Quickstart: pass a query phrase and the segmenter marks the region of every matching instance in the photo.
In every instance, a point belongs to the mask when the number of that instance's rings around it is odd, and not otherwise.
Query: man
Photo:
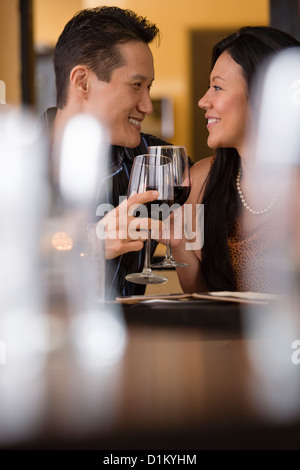
[[[100,199],[97,204],[106,202],[115,206],[118,213],[119,196],[126,196],[130,173],[134,157],[139,154],[146,153],[149,145],[162,145],[166,143],[153,136],[141,134],[141,125],[146,115],[152,113],[152,105],[150,97],[150,89],[154,79],[153,57],[148,44],[160,35],[156,26],[133,12],[115,7],[99,7],[80,11],[67,23],[57,42],[54,53],[54,64],[56,80],[57,102],[57,110],[54,121],[54,135],[61,131],[68,120],[77,113],[91,113],[109,129],[112,146],[107,176],[103,184],[107,186],[107,191],[100,191],[107,194],[106,200]],[[130,295],[144,293],[146,287],[125,281],[126,273],[142,270],[144,255],[144,241],[127,238],[123,239],[106,239],[106,253],[109,284],[112,294]],[[131,203],[143,204],[155,199],[151,191],[134,197]],[[157,243],[153,242],[152,253]]]

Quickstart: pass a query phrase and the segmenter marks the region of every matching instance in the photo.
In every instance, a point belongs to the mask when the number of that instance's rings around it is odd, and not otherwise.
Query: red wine
[[[174,186],[174,203],[176,204],[183,205],[186,201],[190,193],[190,186]]]
[[[139,206],[133,211],[133,216],[138,217],[145,217],[152,218],[158,220],[163,220],[167,218],[170,214],[169,208],[172,206],[173,202],[172,200],[154,200],[156,201],[149,202]]]
[[[167,218],[170,214],[170,212],[169,208],[172,206],[173,202],[172,200],[158,200],[160,199],[153,201],[145,204],[146,207],[148,211],[148,217],[157,220],[163,220]]]

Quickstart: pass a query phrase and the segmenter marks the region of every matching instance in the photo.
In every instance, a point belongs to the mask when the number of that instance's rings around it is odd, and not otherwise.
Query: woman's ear
[[[86,99],[89,89],[89,68],[83,65],[77,65],[71,70],[70,77],[70,84],[76,92],[80,94],[82,99]]]

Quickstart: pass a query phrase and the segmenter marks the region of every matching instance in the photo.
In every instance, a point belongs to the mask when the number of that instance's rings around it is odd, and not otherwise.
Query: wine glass
[[[162,204],[166,204],[169,208],[173,203],[174,193],[173,174],[171,161],[168,157],[161,155],[156,155],[153,151],[151,155],[145,154],[136,156],[134,160],[130,176],[128,191],[128,197],[136,193],[142,193],[149,190],[157,190],[160,196],[152,202],[145,204],[149,218],[157,216],[157,208]],[[148,236],[146,240],[144,267],[142,272],[129,274],[124,278],[128,281],[139,284],[155,284],[164,283],[168,281],[166,277],[155,274],[151,271],[150,262],[151,255],[150,250],[151,229],[148,227]]]
[[[189,166],[188,158],[185,146],[171,145],[166,145],[164,146],[149,146],[148,151],[150,155],[154,154],[156,155],[165,156],[171,159],[172,163],[174,186],[174,204],[183,205],[186,201],[190,193],[191,185]],[[150,265],[154,268],[168,268],[185,267],[189,264],[176,262],[171,253],[171,241],[169,236],[166,245],[166,254],[163,261]]]

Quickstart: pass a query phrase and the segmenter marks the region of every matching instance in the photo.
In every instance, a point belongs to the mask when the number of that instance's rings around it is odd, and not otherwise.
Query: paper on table
[[[251,300],[260,300],[275,301],[280,299],[280,296],[275,294],[262,293],[252,292],[239,292],[221,291],[217,291],[215,292],[209,292],[210,295],[219,296],[223,296],[236,297],[240,299]]]
[[[139,303],[137,302],[152,300],[179,300],[191,298],[191,294],[177,293],[179,294],[168,294],[146,295],[138,295],[119,297],[116,298],[116,301],[121,303],[130,304]]]
[[[126,304],[132,304],[140,302],[144,302],[150,300],[179,300],[198,299],[207,300],[222,301],[244,303],[253,303],[264,304],[270,301],[276,301],[280,299],[280,296],[272,294],[248,292],[215,291],[217,292],[199,293],[187,294],[183,293],[173,294],[141,295],[135,295],[126,297],[117,297],[115,301]]]
[[[192,298],[205,299],[209,299],[223,301],[243,303],[253,303],[264,304],[270,301],[277,301],[281,299],[279,295],[263,293],[249,292],[243,292],[221,291],[215,291],[217,292],[200,293],[196,293],[192,294]]]

